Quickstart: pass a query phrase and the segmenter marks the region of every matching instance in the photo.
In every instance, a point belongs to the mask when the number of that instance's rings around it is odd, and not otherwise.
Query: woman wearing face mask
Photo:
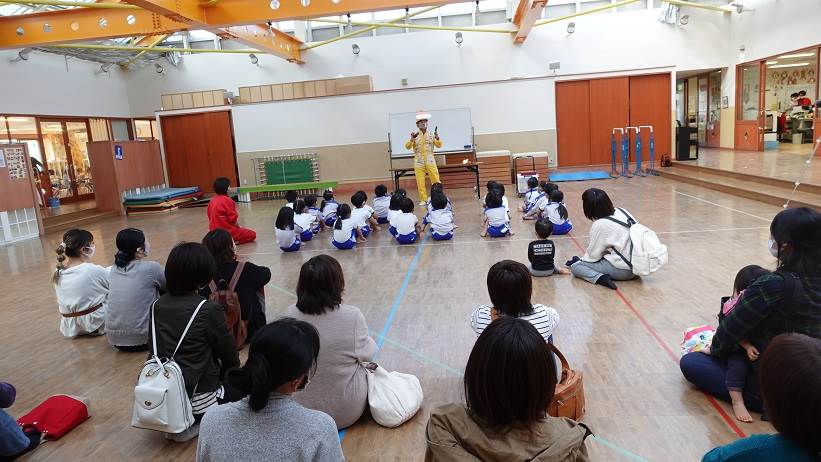
[[[110,269],[109,278],[110,290],[105,320],[107,338],[110,344],[120,350],[126,352],[147,351],[151,304],[159,297],[161,291],[165,291],[165,277],[163,268],[158,262],[145,260],[150,251],[150,245],[141,229],[129,228],[119,232],[116,239],[118,251],[115,257],[115,264]]]
[[[816,338],[821,338],[821,214],[812,209],[803,207],[783,210],[773,220],[770,227],[769,251],[777,260],[777,268],[775,272],[759,277],[747,288],[716,330],[708,353],[697,352],[684,355],[680,361],[680,367],[685,378],[703,391],[726,401],[731,401],[725,383],[728,357],[743,339],[765,345],[776,336],[785,333],[800,333]],[[749,373],[744,389],[743,398],[747,408],[754,411],[762,411],[762,401],[757,373]]]
[[[92,234],[86,230],[72,229],[63,234],[63,240],[56,249],[57,257],[57,267],[52,279],[58,302],[58,308],[61,315],[60,332],[67,337],[75,337],[79,335],[104,335],[105,314],[107,309],[109,289],[108,271],[103,267],[87,262],[93,257],[95,250]]]

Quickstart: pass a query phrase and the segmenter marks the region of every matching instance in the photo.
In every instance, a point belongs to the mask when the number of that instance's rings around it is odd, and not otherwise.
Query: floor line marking
[[[619,288],[615,292],[619,298],[628,308],[634,315],[645,329],[656,341],[675,364],[678,365],[679,360],[672,350],[655,331],[649,323],[631,302],[625,296]],[[731,430],[740,438],[746,437],[746,435],[735,423],[732,419],[716,401],[713,397],[704,392],[702,392],[709,402],[719,414]],[[580,251],[583,252],[585,251],[576,239],[572,239],[573,242]]]
[[[384,337],[377,333],[369,329],[370,334],[378,338],[384,339],[384,342],[397,347],[431,364],[441,368],[457,376],[462,377],[464,376],[463,372],[433,358],[422,353],[417,350],[407,346],[388,337]]]
[[[631,459],[641,462],[650,462],[649,460],[624,448],[601,437],[596,435],[591,435],[591,439],[598,442],[603,445],[608,447],[625,456]]]
[[[297,298],[297,294],[296,293],[291,291],[271,282],[270,281],[267,285],[272,287],[277,290],[286,294],[292,297]]]
[[[773,221],[770,219],[764,218],[753,214],[719,204],[698,197],[683,193],[679,191],[675,191],[677,194],[716,206],[722,208],[739,213],[761,220],[768,222]]]

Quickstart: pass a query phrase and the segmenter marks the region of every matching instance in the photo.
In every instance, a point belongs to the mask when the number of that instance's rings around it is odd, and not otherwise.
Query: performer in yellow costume
[[[410,140],[406,142],[405,149],[412,149],[414,153],[414,167],[416,179],[420,200],[420,205],[425,205],[427,201],[428,197],[425,181],[426,173],[430,178],[431,184],[440,182],[439,174],[434,155],[434,148],[441,148],[442,144],[438,134],[438,126],[432,134],[428,132],[428,121],[431,117],[429,113],[421,112],[416,115],[416,124],[419,131],[410,133]]]

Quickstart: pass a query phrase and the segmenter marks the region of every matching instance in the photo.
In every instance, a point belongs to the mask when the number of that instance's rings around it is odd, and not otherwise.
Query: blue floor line
[[[376,332],[370,331],[370,334],[378,338],[382,338],[387,343],[397,347],[421,359],[445,370],[459,377],[463,377],[464,376],[463,372],[422,353],[399,342],[393,340],[387,337],[383,337]]]
[[[591,438],[605,446],[610,448],[624,456],[636,461],[643,462],[650,462],[649,460],[636,454],[613,443],[605,439],[595,435],[592,435]]]
[[[293,292],[289,290],[279,286],[273,283],[269,282],[267,285],[279,291],[289,295],[296,298],[297,297],[296,293]]]

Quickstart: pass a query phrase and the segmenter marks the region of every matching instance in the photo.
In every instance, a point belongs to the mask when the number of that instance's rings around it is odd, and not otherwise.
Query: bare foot
[[[734,413],[737,419],[742,422],[749,423],[754,422],[744,403],[742,391],[728,390],[731,397],[732,405]]]
[[[459,227],[459,226],[454,224],[453,227],[454,229],[458,229]]]
[[[509,231],[509,234],[507,235],[512,236],[516,234],[512,231]]]
[[[480,237],[487,237],[487,233],[482,233],[481,232]]]

